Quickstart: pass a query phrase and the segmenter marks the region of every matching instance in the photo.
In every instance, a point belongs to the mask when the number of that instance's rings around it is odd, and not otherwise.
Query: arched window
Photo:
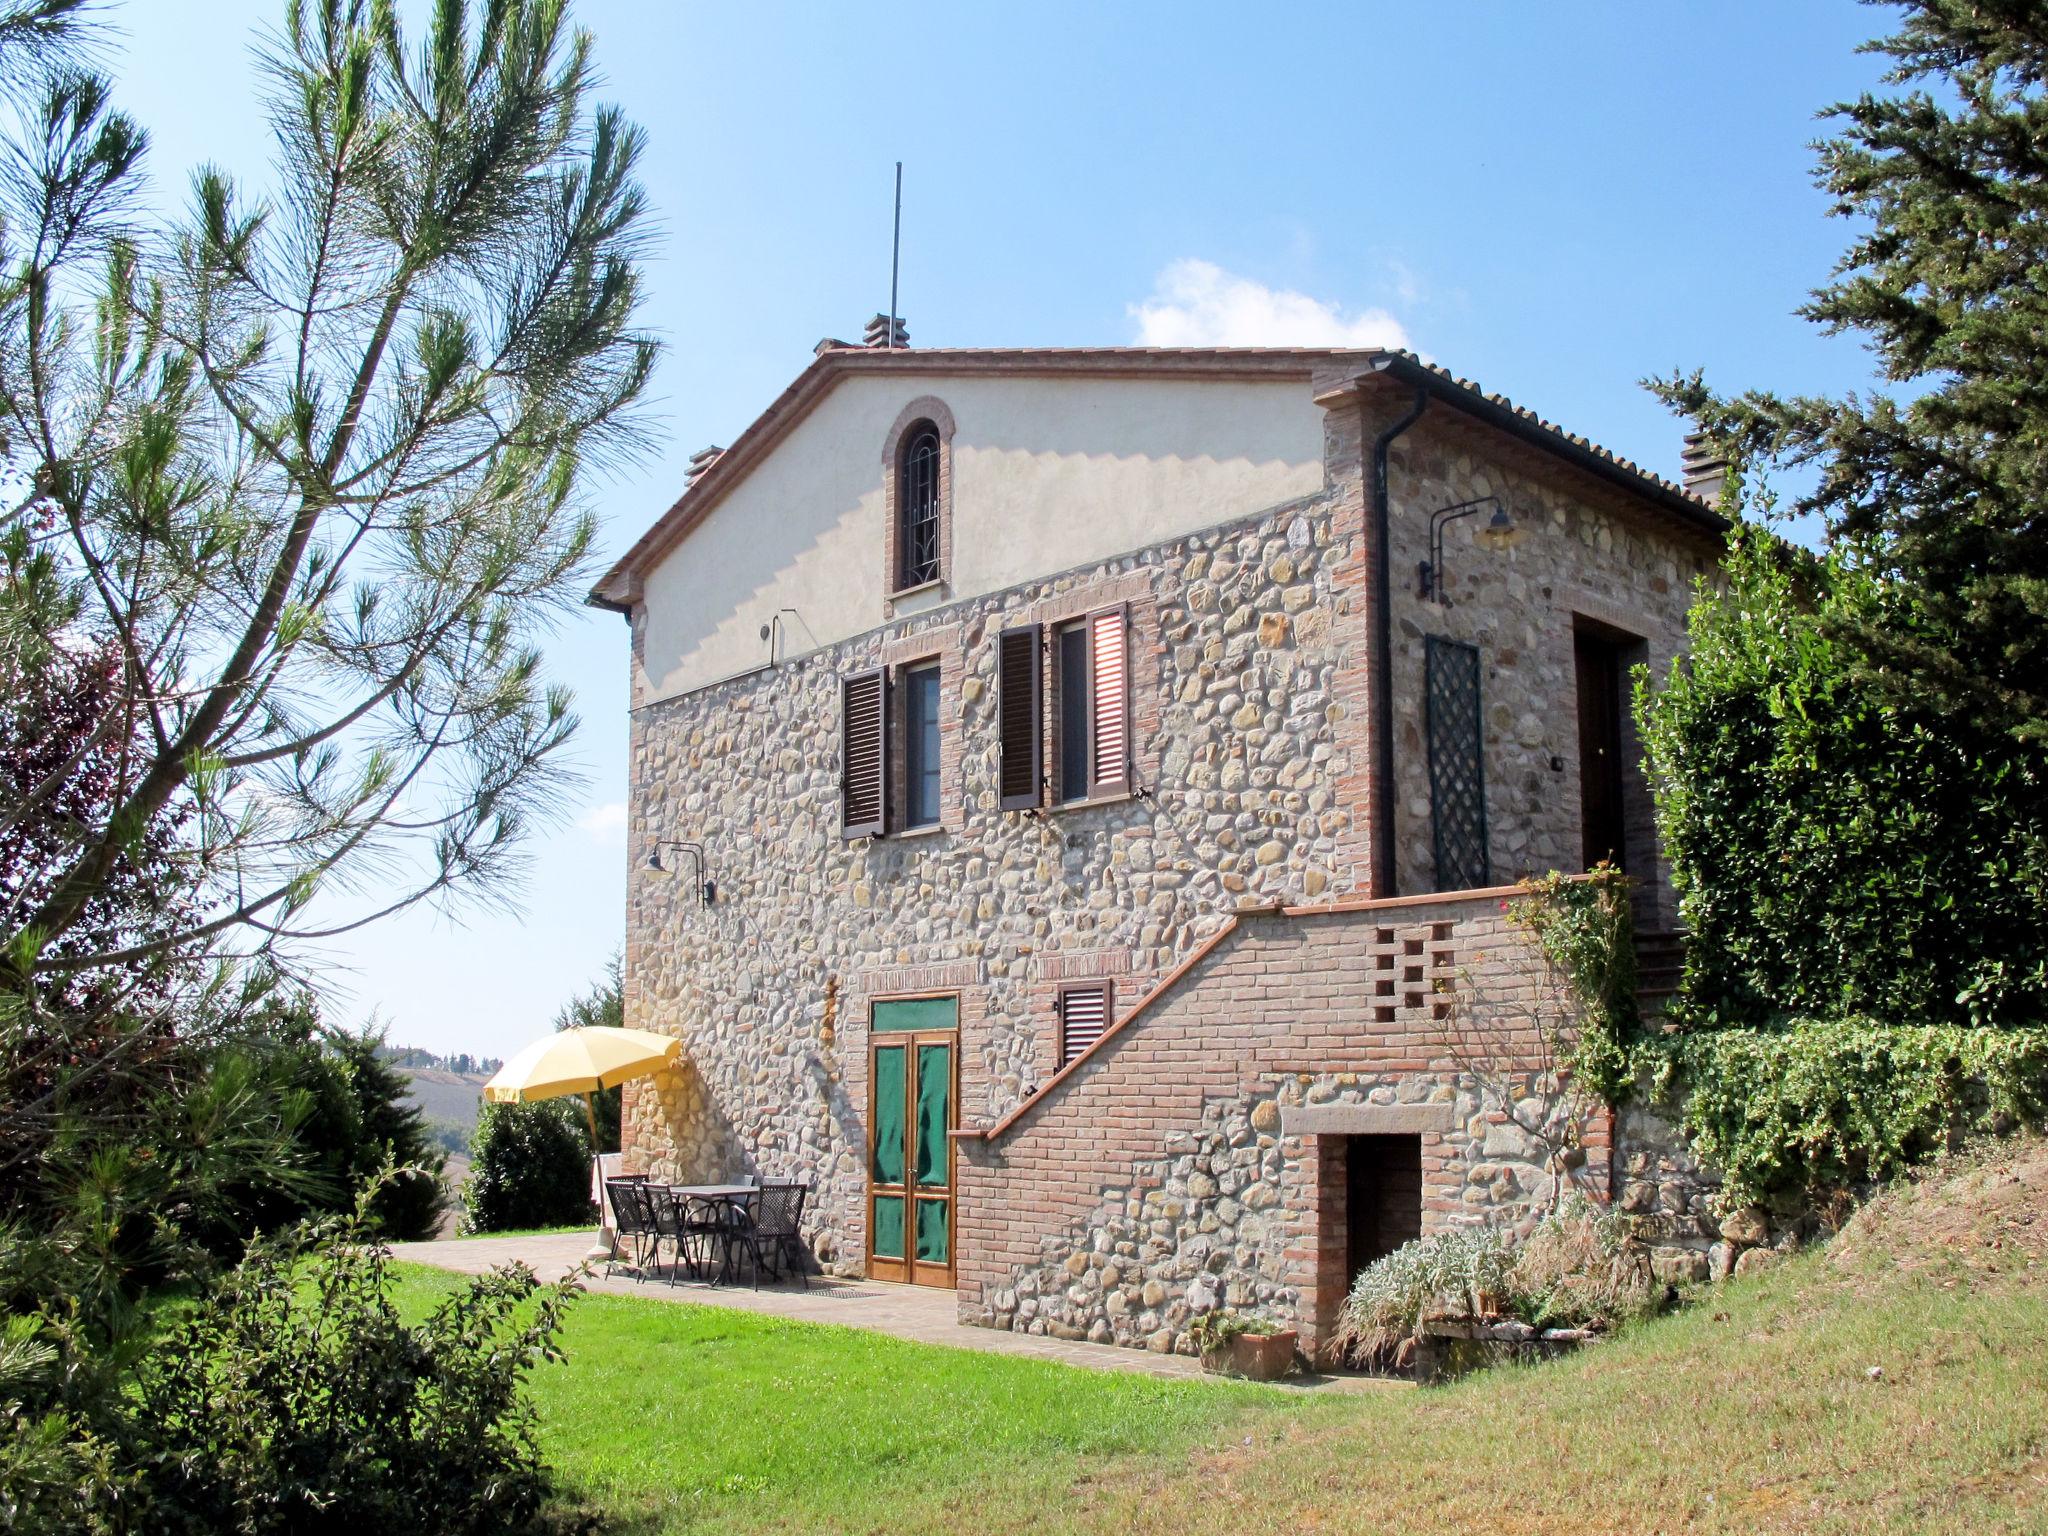
[[[898,591],[939,579],[941,564],[941,466],[942,438],[936,425],[927,419],[914,423],[904,435],[897,467],[896,503],[899,559]]]

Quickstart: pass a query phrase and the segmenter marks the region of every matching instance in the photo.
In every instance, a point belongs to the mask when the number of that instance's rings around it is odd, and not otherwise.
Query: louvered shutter
[[[887,689],[885,673],[879,669],[842,677],[842,833],[847,838],[882,835],[886,828],[888,756],[887,745]]]
[[[1059,998],[1061,1030],[1061,1067],[1068,1064],[1099,1041],[1110,1021],[1111,988],[1109,983],[1102,982],[1064,989]]]
[[[1042,800],[1042,628],[1035,624],[1002,630],[998,637],[999,808],[1004,810],[1037,808]]]
[[[1093,731],[1091,747],[1090,792],[1093,797],[1128,793],[1131,785],[1130,671],[1127,609],[1121,607],[1097,612],[1089,616]]]

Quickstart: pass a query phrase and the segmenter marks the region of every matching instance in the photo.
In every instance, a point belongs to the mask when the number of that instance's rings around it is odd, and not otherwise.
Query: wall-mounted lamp
[[[1444,591],[1444,531],[1449,523],[1473,515],[1490,506],[1492,514],[1478,536],[1478,542],[1490,550],[1499,551],[1512,547],[1520,538],[1521,530],[1498,497],[1486,496],[1439,509],[1429,516],[1429,558],[1419,563],[1419,597],[1449,607],[1449,600]]]
[[[669,840],[656,843],[649,855],[646,867],[650,872],[667,876],[678,872],[663,865],[661,854],[664,848],[678,850],[694,858],[695,881],[700,899],[700,906],[709,906],[715,903],[717,894],[714,882],[704,876],[704,855],[702,845],[694,842]]]

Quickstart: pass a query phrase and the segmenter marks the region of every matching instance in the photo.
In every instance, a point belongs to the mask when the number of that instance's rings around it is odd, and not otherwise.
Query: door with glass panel
[[[954,1285],[954,1150],[949,1134],[957,1125],[957,1001],[956,997],[877,1001],[872,1008],[870,1053],[868,1274],[873,1278],[944,1287]]]

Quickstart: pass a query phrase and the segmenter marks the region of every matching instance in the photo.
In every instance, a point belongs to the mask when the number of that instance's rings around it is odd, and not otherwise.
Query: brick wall
[[[1330,1139],[1346,1134],[1418,1134],[1422,1140],[1424,1225],[1527,1224],[1551,1201],[1559,1173],[1538,1130],[1563,1143],[1564,1097],[1546,1075],[1545,1025],[1558,1007],[1526,938],[1507,921],[1498,893],[1246,913],[1090,1054],[985,1138],[962,1138],[959,1302],[967,1321],[1186,1352],[1188,1317],[1224,1302],[1328,1332],[1345,1287],[1342,1161]],[[1609,1181],[1603,1133],[1565,1175],[1603,1198]]]

